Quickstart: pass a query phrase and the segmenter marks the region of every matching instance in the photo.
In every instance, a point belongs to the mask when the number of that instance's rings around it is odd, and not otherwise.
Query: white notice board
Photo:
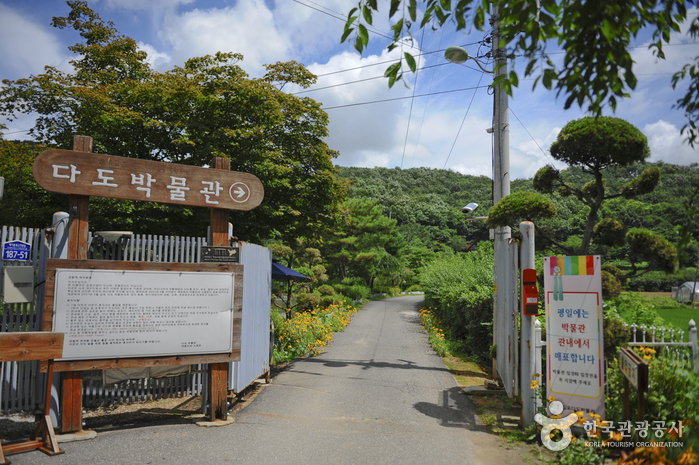
[[[234,274],[217,272],[190,272],[56,269],[55,283],[53,331],[65,333],[63,360],[72,360],[231,353],[232,349]]]

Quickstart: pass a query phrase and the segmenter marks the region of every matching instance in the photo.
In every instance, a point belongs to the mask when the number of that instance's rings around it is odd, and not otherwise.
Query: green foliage
[[[275,342],[272,364],[292,360],[299,357],[314,356],[324,351],[323,347],[327,347],[332,340],[334,332],[343,331],[350,321],[351,316],[357,312],[357,308],[347,301],[333,303],[327,307],[317,308],[307,312],[300,312],[289,318],[285,319],[279,311],[272,309],[271,317],[274,324]]]
[[[548,165],[538,170],[533,179],[533,187],[538,191],[547,194],[553,193],[554,189],[554,183],[559,179],[560,175],[558,171],[552,166]]]
[[[638,277],[629,280],[627,287],[630,291],[641,292],[670,292],[673,287],[678,287],[682,284],[689,281],[694,281],[696,276],[696,268],[686,268],[678,270],[675,274],[668,274],[664,272],[657,271],[648,273]]]
[[[396,227],[397,221],[384,216],[382,207],[375,201],[359,198],[350,198],[343,204],[344,216],[334,230],[328,234],[323,246],[323,255],[329,258],[333,276],[341,280],[352,276],[362,278],[367,286],[372,289],[377,278],[384,277],[400,281],[404,269],[398,255],[403,244]]]
[[[679,0],[665,0],[643,3],[630,0],[617,1],[602,8],[598,3],[575,0],[531,2],[527,0],[516,0],[493,2],[466,0],[447,1],[435,0],[391,0],[387,17],[391,20],[393,35],[388,50],[398,47],[406,37],[413,37],[414,31],[429,27],[437,29],[448,24],[458,30],[485,29],[485,14],[497,8],[500,24],[500,44],[510,55],[523,57],[526,64],[522,75],[514,70],[498,82],[509,94],[523,77],[534,77],[534,87],[539,84],[565,98],[565,109],[576,104],[598,118],[605,107],[616,109],[617,100],[627,97],[637,83],[630,46],[642,31],[653,33],[651,47],[658,58],[665,59],[663,44],[670,41],[671,33],[680,31],[680,24],[687,20],[687,3]],[[378,3],[374,0],[359,0],[357,7],[350,10],[340,41],[352,40],[360,54],[368,44],[370,36],[366,25],[372,25],[374,13],[378,13]],[[696,120],[699,109],[698,99],[699,63],[698,58],[673,76],[673,87],[689,77],[690,85],[685,97],[677,101],[676,106],[686,111],[689,122],[685,129],[691,142],[696,139]],[[413,70],[412,61],[406,56],[385,71],[391,86],[402,77],[403,61]],[[551,43],[563,45],[564,61],[553,60],[546,50]],[[694,20],[688,33],[696,38],[699,27]]]
[[[267,65],[267,75],[261,79],[250,79],[239,65],[242,56],[233,52],[189,59],[184,65],[163,73],[153,70],[133,40],[118,33],[111,22],[105,22],[83,2],[67,2],[72,9],[67,16],[54,18],[53,25],[59,28],[74,28],[82,40],[70,48],[76,55],[72,71],[67,73],[50,66],[40,75],[14,81],[4,80],[0,92],[0,114],[11,119],[23,114],[37,114],[36,122],[30,133],[38,143],[70,150],[74,133],[93,136],[95,152],[135,158],[201,166],[209,164],[213,155],[231,159],[231,169],[256,175],[265,186],[265,200],[259,207],[250,211],[236,211],[231,214],[236,236],[244,240],[260,242],[273,237],[289,242],[297,237],[317,237],[332,224],[348,185],[339,179],[331,160],[337,156],[323,140],[327,136],[328,116],[316,101],[282,92],[279,87],[293,83],[305,88],[316,78],[300,64],[292,62]],[[185,235],[202,235],[208,222],[208,210],[176,207],[160,211],[156,206],[145,210],[137,203],[115,203],[108,201],[95,209],[116,223],[107,229],[123,228],[129,217],[136,217],[139,232],[162,232],[165,225],[169,234],[188,228]],[[153,212],[155,220],[142,225],[140,220],[149,218],[144,212]],[[157,231],[144,230],[153,223],[158,223]],[[169,225],[157,221],[168,218]]]
[[[615,299],[608,302],[610,310],[618,313],[623,320],[629,325],[636,323],[639,326],[646,324],[647,328],[653,325],[657,326],[661,326],[663,322],[661,317],[657,313],[653,305],[643,301],[635,296],[633,293],[624,293]]]
[[[593,241],[597,244],[613,247],[622,247],[625,243],[625,236],[626,232],[623,224],[615,218],[606,218],[595,225],[593,232]]]
[[[495,228],[499,226],[512,226],[523,220],[533,221],[540,218],[549,218],[554,217],[557,213],[555,205],[546,197],[538,193],[521,191],[509,195],[500,200],[488,213],[488,224],[491,228]]]
[[[580,440],[573,442],[560,453],[560,457],[558,463],[561,465],[602,465],[606,462],[604,456],[598,455],[595,448],[593,447],[586,446],[584,441]]]
[[[0,176],[5,178],[4,191],[0,213],[0,225],[39,228],[50,226],[53,214],[57,211],[67,211],[69,198],[65,195],[47,192],[34,181],[32,170],[33,161],[47,147],[40,145],[22,142],[4,141],[0,140]]]
[[[603,334],[604,344],[604,355],[606,359],[610,360],[618,357],[618,352],[621,347],[626,347],[631,337],[631,330],[629,326],[624,324],[624,320],[617,314],[615,310],[610,311],[605,311],[603,323],[604,330]]]
[[[645,418],[655,420],[663,420],[667,426],[672,422],[682,421],[684,430],[681,439],[673,439],[683,442],[685,451],[691,446],[694,450],[699,450],[699,397],[699,376],[695,371],[673,363],[661,356],[656,358],[646,356],[650,358],[649,367],[649,388],[644,397],[645,403]],[[617,422],[623,420],[623,375],[620,369],[618,360],[611,360],[607,372],[607,400],[606,405],[607,419]],[[633,388],[630,392],[630,404],[635,411],[633,406],[637,405],[637,393]],[[668,449],[668,457],[676,458],[680,450]],[[662,441],[662,438],[653,437],[653,440]],[[636,414],[633,410],[631,414],[632,419]]]
[[[628,231],[626,235],[626,241],[629,246],[629,256],[633,264],[645,261],[649,262],[649,268],[662,270],[668,273],[673,273],[677,268],[677,253],[675,247],[664,238],[650,231],[640,228],[635,228]]]
[[[656,167],[650,167],[643,171],[641,175],[634,179],[624,186],[622,188],[620,192],[626,198],[631,198],[650,193],[654,191],[660,180],[660,170]]]
[[[492,248],[482,247],[477,252],[460,255],[444,256],[430,263],[421,274],[421,281],[425,294],[426,305],[434,308],[433,312],[438,320],[442,321],[450,339],[461,341],[467,353],[485,363],[489,356],[488,349],[492,341],[493,297],[493,261]]]
[[[602,291],[603,299],[614,299],[621,294],[622,288],[620,280],[608,271],[602,269],[601,275],[602,287]]]
[[[572,166],[582,166],[597,172],[611,166],[626,166],[630,164],[643,161],[651,155],[645,135],[633,125],[620,118],[601,117],[587,117],[568,122],[561,131],[550,149],[551,155],[556,159]]]

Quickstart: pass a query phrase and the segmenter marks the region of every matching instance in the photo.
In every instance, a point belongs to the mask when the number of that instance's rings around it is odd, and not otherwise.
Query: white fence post
[[[699,373],[699,348],[698,343],[697,328],[695,320],[691,319],[689,323],[689,339],[690,347],[692,354],[692,362],[695,372]]]
[[[542,349],[545,345],[545,341],[542,338],[542,331],[540,322],[537,320],[534,321],[534,344],[535,348],[534,353],[534,374],[539,374],[540,385],[543,384],[544,375],[542,367]],[[535,412],[544,405],[538,396],[534,396],[534,410]]]

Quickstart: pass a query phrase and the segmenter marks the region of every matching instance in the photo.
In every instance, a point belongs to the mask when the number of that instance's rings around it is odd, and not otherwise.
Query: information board
[[[564,405],[564,416],[572,412],[593,412],[604,417],[603,323],[602,308],[601,265],[600,256],[560,256],[544,258],[544,273],[547,340],[547,397],[552,396]]]
[[[57,269],[55,279],[53,331],[66,333],[63,360],[70,360],[226,353],[232,351],[232,338],[235,277],[233,273],[66,269]]]

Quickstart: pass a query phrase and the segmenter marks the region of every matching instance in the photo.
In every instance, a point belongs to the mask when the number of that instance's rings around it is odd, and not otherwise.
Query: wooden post
[[[87,259],[88,242],[89,196],[71,195],[70,200],[68,231],[68,259],[78,259],[83,260]],[[62,373],[62,381],[61,432],[65,433],[78,431],[82,430],[82,400],[83,382],[82,371]],[[75,135],[72,150],[91,153],[93,140],[91,137]]]
[[[229,363],[214,363],[209,365],[209,396],[210,402],[209,417],[211,421],[220,420],[227,420],[228,369]],[[211,246],[229,246],[228,228],[229,220],[229,213],[227,209],[212,208],[210,218]],[[219,157],[214,157],[212,165],[212,168],[230,170],[230,159]]]
[[[630,384],[628,380],[624,377],[624,412],[623,417],[624,421],[628,421],[630,416]]]

